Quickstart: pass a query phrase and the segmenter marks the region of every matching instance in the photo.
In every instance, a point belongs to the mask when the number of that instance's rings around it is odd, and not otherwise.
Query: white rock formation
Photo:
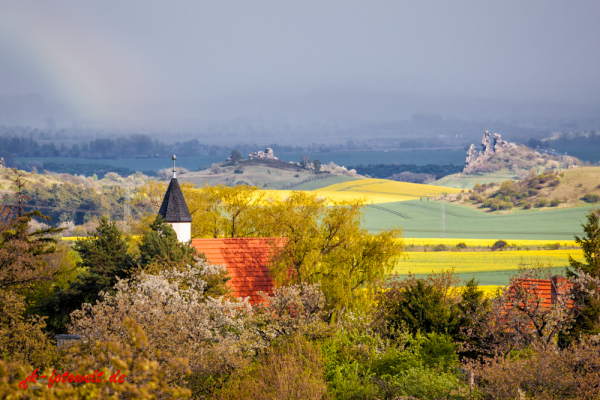
[[[515,143],[506,141],[501,139],[501,135],[497,133],[492,134],[493,142],[490,139],[490,135],[489,131],[485,131],[481,143],[482,147],[482,151],[478,152],[472,143],[467,151],[467,155],[464,168],[462,173],[468,173],[475,164],[481,164],[488,160],[493,154],[501,153],[507,149],[516,148],[517,146]]]

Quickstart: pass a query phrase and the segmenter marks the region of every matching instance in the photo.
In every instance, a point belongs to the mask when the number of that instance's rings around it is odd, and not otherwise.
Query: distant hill
[[[462,202],[467,205],[492,211],[523,209],[565,208],[585,206],[600,202],[600,167],[577,167],[559,172],[550,170],[538,175],[532,174],[525,178],[518,181],[506,181],[501,183],[483,184],[476,184],[470,192],[462,198]]]
[[[523,146],[505,147],[495,151],[490,151],[491,143],[489,147],[484,146],[483,152],[478,153],[473,144],[467,152],[465,166],[463,172],[446,176],[434,182],[435,185],[465,189],[471,189],[477,184],[486,184],[492,182],[501,182],[507,180],[517,180],[525,178],[533,171],[536,175],[551,170],[556,171],[565,170],[572,166],[582,165],[581,161],[574,157],[566,155],[561,155],[550,150],[540,151]]]
[[[244,160],[237,163],[227,162],[216,164],[207,169],[196,172],[191,172],[178,176],[178,180],[189,182],[199,186],[223,184],[229,186],[244,184],[262,187],[266,189],[283,189],[294,188],[300,184],[328,178],[337,175],[346,175],[350,177],[362,178],[363,177],[338,166],[324,166],[325,171],[317,173],[312,169],[306,169],[298,164],[274,159],[260,159]],[[332,183],[327,183],[326,186]]]

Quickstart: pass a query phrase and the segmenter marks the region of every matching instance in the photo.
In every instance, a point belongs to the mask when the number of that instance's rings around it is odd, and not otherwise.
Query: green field
[[[585,215],[591,207],[582,207],[545,210],[517,210],[504,214],[490,214],[461,205],[445,203],[445,215],[446,237],[452,238],[495,239],[534,239],[557,240],[573,240],[573,234],[583,235],[580,221],[585,221]],[[413,200],[402,202],[373,204],[367,207],[365,213],[364,227],[370,231],[376,233],[383,229],[389,229],[402,226],[405,239],[440,237],[440,202]]]
[[[513,180],[517,177],[513,173],[506,171],[499,171],[499,172],[483,174],[479,175],[473,174],[466,175],[461,173],[446,176],[434,182],[434,185],[454,188],[463,189],[472,189],[474,185],[478,183],[481,184],[493,182],[501,182],[507,180]]]

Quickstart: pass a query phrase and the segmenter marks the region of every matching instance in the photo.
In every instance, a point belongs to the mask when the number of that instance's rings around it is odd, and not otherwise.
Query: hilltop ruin
[[[489,131],[485,131],[481,143],[482,151],[477,151],[474,144],[472,144],[467,151],[467,155],[464,168],[462,173],[470,173],[474,168],[474,166],[485,163],[492,155],[500,153],[508,149],[517,148],[517,145],[513,142],[508,142],[501,139],[501,135],[495,132],[492,137],[493,141],[493,145],[492,145]]]

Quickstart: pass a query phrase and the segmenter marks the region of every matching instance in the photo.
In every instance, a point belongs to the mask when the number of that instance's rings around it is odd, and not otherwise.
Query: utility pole
[[[441,208],[440,229],[440,238],[446,238],[446,234],[445,215],[445,198],[446,194],[445,193],[441,195]]]

